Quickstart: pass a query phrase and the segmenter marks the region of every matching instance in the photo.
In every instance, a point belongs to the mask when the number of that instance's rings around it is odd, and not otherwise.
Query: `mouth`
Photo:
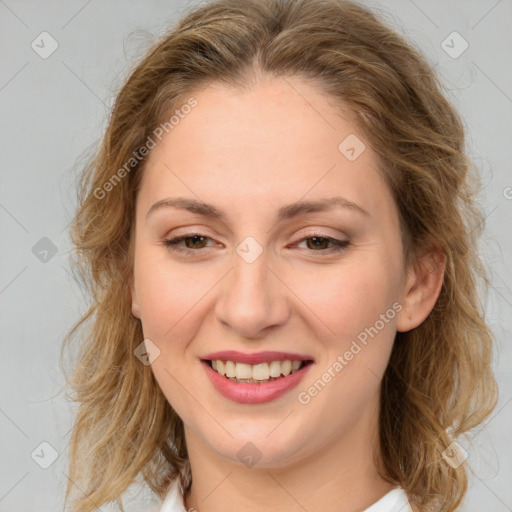
[[[309,355],[286,352],[266,351],[255,353],[247,353],[231,350],[225,350],[204,355],[200,360],[208,378],[216,391],[231,401],[243,404],[260,404],[267,403],[289,394],[304,378],[316,361]]]
[[[253,405],[267,403],[287,395],[302,381],[316,362],[308,356],[279,352],[263,352],[255,354],[247,354],[231,351],[224,351],[208,355],[200,360],[208,378],[216,391],[226,398],[234,402]]]
[[[256,364],[251,364],[225,359],[202,359],[211,369],[226,379],[236,383],[253,384],[263,384],[275,381],[284,378],[301,370],[306,366],[313,364],[313,360],[286,359],[282,360],[273,360]]]

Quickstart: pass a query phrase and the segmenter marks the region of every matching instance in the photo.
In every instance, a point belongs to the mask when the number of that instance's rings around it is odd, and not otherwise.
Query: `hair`
[[[409,332],[397,333],[381,387],[379,420],[381,460],[377,471],[388,481],[401,486],[420,510],[455,511],[469,487],[467,463],[454,468],[443,460],[442,453],[456,439],[484,421],[497,404],[497,388],[491,365],[494,336],[486,323],[482,298],[487,292],[488,278],[476,246],[485,221],[475,199],[480,185],[475,166],[465,154],[465,135],[461,118],[446,96],[442,84],[423,55],[370,10],[352,1],[336,0],[218,0],[192,9],[150,47],[119,90],[101,145],[83,169],[78,189],[78,208],[72,224],[73,266],[92,296],[86,312],[67,333],[62,349],[78,338],[72,375],[65,379],[78,406],[70,443],[69,476],[65,500],[77,493],[73,510],[87,512],[115,499],[124,511],[120,497],[139,476],[161,500],[176,478],[183,493],[192,482],[182,420],[167,401],[150,370],[133,355],[143,338],[141,322],[132,315],[129,286],[133,273],[134,214],[136,197],[147,156],[139,157],[154,132],[184,100],[213,82],[248,90],[261,77],[299,77],[312,83],[342,110],[348,111],[379,159],[379,167],[389,186],[399,210],[406,265],[418,265],[418,251],[431,246],[444,253],[446,263],[441,292],[433,310],[423,323]]]

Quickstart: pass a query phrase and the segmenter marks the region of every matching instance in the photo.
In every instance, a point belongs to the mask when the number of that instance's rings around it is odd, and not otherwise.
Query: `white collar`
[[[412,512],[406,493],[402,488],[398,487],[389,492],[368,508],[361,512]],[[179,489],[178,479],[175,479],[171,485],[165,499],[159,512],[187,512],[182,495]]]

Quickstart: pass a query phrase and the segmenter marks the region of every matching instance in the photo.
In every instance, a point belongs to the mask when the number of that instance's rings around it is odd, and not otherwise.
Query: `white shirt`
[[[397,487],[378,500],[378,501],[361,512],[412,512],[410,505],[405,492],[402,488]],[[183,499],[179,490],[178,480],[175,480],[171,486],[169,491],[159,512],[187,512],[183,502]]]

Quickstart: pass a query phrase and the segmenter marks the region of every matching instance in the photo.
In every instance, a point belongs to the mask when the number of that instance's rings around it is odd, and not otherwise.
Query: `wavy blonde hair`
[[[353,2],[339,0],[220,0],[195,8],[152,46],[119,91],[100,149],[84,170],[79,187],[79,206],[70,232],[75,246],[73,264],[93,298],[89,308],[67,334],[62,349],[78,338],[72,375],[66,377],[72,400],[79,404],[70,444],[69,480],[65,500],[77,493],[73,510],[86,512],[115,499],[123,510],[121,495],[140,476],[156,495],[163,499],[173,479],[178,479],[183,493],[190,487],[191,477],[182,421],[164,397],[149,367],[141,364],[133,350],[144,340],[140,321],[132,315],[128,283],[132,278],[135,200],[146,157],[106,190],[105,185],[145,143],[155,128],[187,97],[214,81],[240,88],[252,86],[255,71],[268,76],[297,76],[313,82],[329,97],[348,108],[379,158],[381,167],[400,211],[406,264],[414,264],[417,249],[434,245],[446,254],[446,269],[440,297],[428,318],[411,332],[398,333],[381,388],[380,435],[382,462],[378,470],[386,480],[401,485],[420,510],[455,511],[467,491],[467,464],[452,468],[441,456],[452,440],[484,421],[496,405],[497,389],[491,369],[492,335],[485,321],[481,298],[487,290],[487,274],[476,250],[484,219],[475,201],[479,183],[474,167],[465,154],[463,123],[429,64],[419,52],[369,10]]]

